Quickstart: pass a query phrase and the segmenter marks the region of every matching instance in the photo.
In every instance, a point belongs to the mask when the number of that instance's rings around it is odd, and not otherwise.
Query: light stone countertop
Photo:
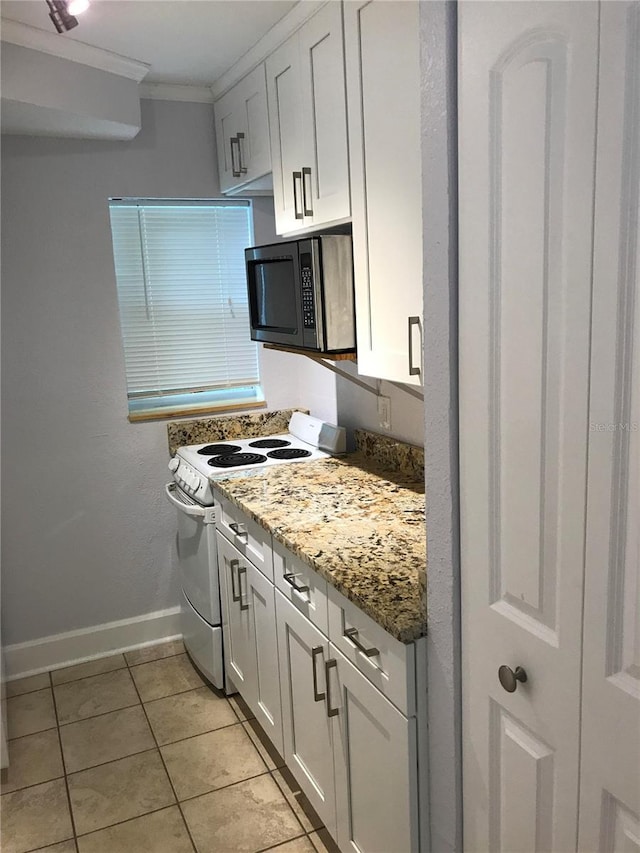
[[[416,474],[392,470],[359,451],[342,458],[275,466],[214,480],[214,485],[225,497],[272,534],[276,539],[310,566],[375,621],[404,644],[426,635],[426,543],[424,483]]]

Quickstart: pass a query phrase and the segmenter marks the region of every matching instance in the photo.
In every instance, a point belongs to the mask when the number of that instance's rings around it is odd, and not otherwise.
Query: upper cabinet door
[[[588,421],[592,235],[599,10],[598,3],[526,2],[464,2],[459,5],[459,347],[464,829],[465,849],[517,852],[576,850],[587,443]],[[527,682],[512,680],[504,667],[523,667]]]
[[[342,12],[342,3],[332,0],[313,16],[299,32],[304,138],[302,169],[303,175],[303,203],[304,225],[319,226],[350,217],[350,201]]]
[[[386,0],[353,0],[344,5],[345,44],[348,104],[358,363],[359,373],[415,385],[422,385],[422,216],[419,41],[418,1],[390,2]]]
[[[214,110],[220,186],[222,192],[227,192],[262,177],[271,170],[265,70],[263,63],[239,82],[214,104]]]
[[[606,3],[601,8],[600,66],[594,238],[591,381],[590,396],[583,669],[582,752],[580,770],[579,850],[640,852],[640,283],[640,2]]]
[[[280,234],[327,226],[350,216],[350,204],[342,25],[342,4],[333,0],[324,6],[266,60],[269,119],[272,159],[276,231]]]
[[[267,58],[266,65],[270,136],[271,142],[274,200],[276,231],[281,234],[303,228],[302,178],[303,143],[302,98],[298,37],[296,33]]]

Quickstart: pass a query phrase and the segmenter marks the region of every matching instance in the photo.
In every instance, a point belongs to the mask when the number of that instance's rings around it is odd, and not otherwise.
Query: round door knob
[[[498,671],[498,675],[501,686],[508,692],[511,693],[515,692],[518,682],[525,683],[527,680],[527,675],[525,670],[519,666],[516,667],[515,672],[507,665],[501,665]]]

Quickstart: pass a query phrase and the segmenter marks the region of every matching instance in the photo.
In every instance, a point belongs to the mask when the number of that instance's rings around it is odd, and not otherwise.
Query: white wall
[[[110,196],[175,197],[216,197],[219,193],[210,105],[154,101],[142,101],[142,131],[131,143],[4,136],[2,147],[2,411],[2,474],[3,492],[2,571],[3,643],[11,644],[158,610],[178,604],[178,585],[171,566],[171,547],[176,514],[163,498],[167,457],[166,426],[161,422],[131,425],[127,420],[124,367],[113,266],[107,201]],[[297,356],[279,356],[279,360],[264,360],[269,408],[324,403],[324,386],[317,400],[306,394]],[[271,199],[256,202],[255,242],[267,242],[273,229]]]
[[[379,423],[377,396],[363,389],[346,379],[337,378],[338,422],[349,430],[349,438],[352,439],[352,430],[356,427],[391,436],[405,442],[420,446],[424,446],[424,410],[423,403],[415,397],[387,382],[358,375],[356,365],[348,362],[339,362],[337,366],[342,370],[355,376],[368,384],[377,391],[379,386],[380,394],[390,398],[391,408],[391,430],[384,430]]]
[[[427,597],[427,620],[430,811],[431,849],[440,853],[462,851],[462,794],[460,648],[460,575],[459,552],[457,316],[457,197],[456,4],[447,0],[420,3],[423,206],[424,346],[426,527],[428,562]]]

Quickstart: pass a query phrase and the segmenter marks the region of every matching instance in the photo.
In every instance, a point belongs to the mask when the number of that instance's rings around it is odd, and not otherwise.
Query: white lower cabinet
[[[278,750],[283,752],[280,688],[277,651],[274,585],[224,537],[217,532],[219,567],[223,600],[223,625],[225,665],[227,674],[254,713],[256,718]]]
[[[326,665],[329,659],[329,644],[326,637],[277,590],[276,603],[278,635],[278,650],[280,665],[284,739],[284,760],[332,836],[336,837],[336,805],[334,775],[333,746],[334,728],[327,712],[326,687]]]
[[[332,714],[332,735],[337,811],[337,833],[335,837],[341,851],[359,853],[406,853],[419,850],[419,839],[416,718],[406,718],[331,643],[326,689],[328,713]]]
[[[425,774],[419,775],[419,752],[425,753],[424,728],[418,726],[421,703],[416,701],[416,666],[424,665],[423,646],[404,646],[329,587],[331,617],[327,619],[326,581],[276,542],[275,579],[286,595],[218,531],[217,536],[223,611],[226,678],[241,693],[343,853],[426,853],[425,842],[420,840],[419,800],[424,803]],[[338,648],[342,643],[351,660]]]

